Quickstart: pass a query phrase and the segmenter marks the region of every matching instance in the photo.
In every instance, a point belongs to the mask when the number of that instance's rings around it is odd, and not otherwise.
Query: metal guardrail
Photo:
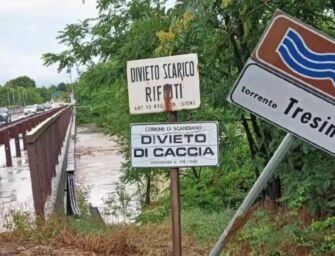
[[[20,138],[19,138],[22,133],[23,141],[23,149],[26,150],[26,133],[43,121],[45,120],[65,107],[59,107],[61,108],[56,108],[49,111],[45,112],[32,116],[19,119],[7,125],[0,127],[0,146],[3,145],[5,146],[6,164],[7,168],[12,166],[12,157],[11,152],[10,139],[15,139],[15,143],[16,157],[21,157]]]
[[[62,146],[65,139],[69,123],[73,114],[73,105],[64,108],[59,111],[38,125],[26,135],[26,139],[31,177],[33,196],[35,211],[37,216],[44,220],[44,209],[47,198],[51,193],[52,185],[51,181],[54,176],[56,176],[56,166],[58,163],[58,157],[61,152]]]

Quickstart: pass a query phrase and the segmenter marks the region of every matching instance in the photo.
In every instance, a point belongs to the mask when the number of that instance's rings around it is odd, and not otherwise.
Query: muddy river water
[[[137,187],[134,185],[120,185],[121,169],[124,159],[120,151],[120,147],[117,142],[116,138],[104,134],[91,127],[77,127],[76,154],[76,162],[77,168],[75,174],[75,179],[77,190],[85,192],[89,204],[93,207],[97,207],[105,222],[110,224],[117,223],[132,222],[140,211],[140,204],[136,194]],[[13,211],[25,212],[31,216],[34,215],[33,201],[30,174],[28,160],[26,151],[22,151],[22,158],[16,158],[14,141],[12,139],[11,143],[13,167],[6,167],[4,147],[0,145],[0,232],[6,229],[4,225]],[[21,150],[23,147],[21,140]]]
[[[93,207],[97,207],[103,218],[108,224],[123,222],[130,222],[139,214],[140,208],[139,200],[136,195],[136,185],[122,185],[120,181],[122,174],[122,164],[124,160],[123,156],[120,151],[120,148],[115,137],[109,136],[102,133],[91,127],[77,127],[76,154],[76,171],[75,175],[76,187],[87,194],[87,200]]]

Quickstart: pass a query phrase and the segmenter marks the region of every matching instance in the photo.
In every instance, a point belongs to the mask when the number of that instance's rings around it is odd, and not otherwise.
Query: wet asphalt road
[[[0,231],[3,230],[3,225],[11,211],[33,211],[33,201],[29,167],[27,155],[27,152],[23,151],[21,152],[22,156],[21,158],[15,158],[15,149],[14,140],[11,140],[11,151],[12,155],[13,167],[6,167],[5,163],[6,163],[5,157],[4,146],[0,146]],[[21,142],[21,148],[23,148],[22,141]]]

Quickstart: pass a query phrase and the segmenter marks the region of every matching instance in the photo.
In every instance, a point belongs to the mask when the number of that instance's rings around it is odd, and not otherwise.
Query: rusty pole
[[[247,195],[231,220],[208,256],[220,256],[222,251],[226,245],[233,232],[239,227],[238,220],[246,214],[248,210],[253,204],[270,179],[271,179],[276,170],[276,169],[288,152],[290,147],[295,142],[295,137],[288,133],[285,137],[260,175]]]
[[[171,186],[171,190],[172,218],[172,229],[173,251],[173,255],[176,256],[181,256],[182,254],[181,237],[181,229],[180,206],[180,193],[179,172],[179,168],[171,168],[170,173]],[[169,121],[172,122],[177,122],[177,112],[169,112]]]
[[[22,133],[23,146],[23,150],[27,150],[26,137],[26,131],[25,129]]]
[[[16,153],[16,157],[21,157],[20,139],[19,136],[20,130],[18,125],[16,125],[14,133],[15,133],[14,135]]]
[[[175,167],[176,168],[171,168],[170,173],[170,179],[171,183],[170,187],[171,191],[171,195],[172,215],[171,213],[172,221],[172,229],[173,251],[173,256],[182,256],[181,235],[181,231],[180,208],[180,193],[179,172],[179,168]],[[173,111],[173,105],[171,101],[172,95],[172,84],[165,84],[163,88],[164,93],[165,111],[168,112],[169,122],[178,122],[177,112]]]
[[[21,155],[20,142],[19,135],[18,135],[14,137],[15,141],[15,145],[16,153],[16,157],[21,157]]]
[[[5,148],[6,162],[6,166],[8,167],[12,167],[12,158],[11,153],[10,140],[9,136],[8,131],[7,129],[4,134],[4,144]]]

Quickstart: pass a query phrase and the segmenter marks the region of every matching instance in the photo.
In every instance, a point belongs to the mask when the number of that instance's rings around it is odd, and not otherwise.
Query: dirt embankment
[[[11,255],[32,256],[38,256],[36,255],[44,256],[48,255],[57,256],[90,256],[97,255],[96,253],[92,252],[86,252],[79,250],[75,248],[54,248],[50,246],[35,245],[31,244],[27,244],[21,245],[21,243],[16,242],[1,242],[0,240],[0,255],[3,256]]]
[[[47,256],[45,255],[59,256],[74,255],[78,256],[95,255],[134,256],[172,256],[171,229],[168,224],[151,224],[142,226],[126,225],[112,228],[104,234],[85,235],[69,230],[64,230],[54,237],[46,242],[31,241],[28,236],[26,240],[19,236],[15,235],[0,236],[0,256],[4,255]],[[196,243],[191,237],[183,236],[183,255],[190,256],[197,256],[208,255],[209,248],[205,248]],[[33,231],[36,235],[37,230]]]

